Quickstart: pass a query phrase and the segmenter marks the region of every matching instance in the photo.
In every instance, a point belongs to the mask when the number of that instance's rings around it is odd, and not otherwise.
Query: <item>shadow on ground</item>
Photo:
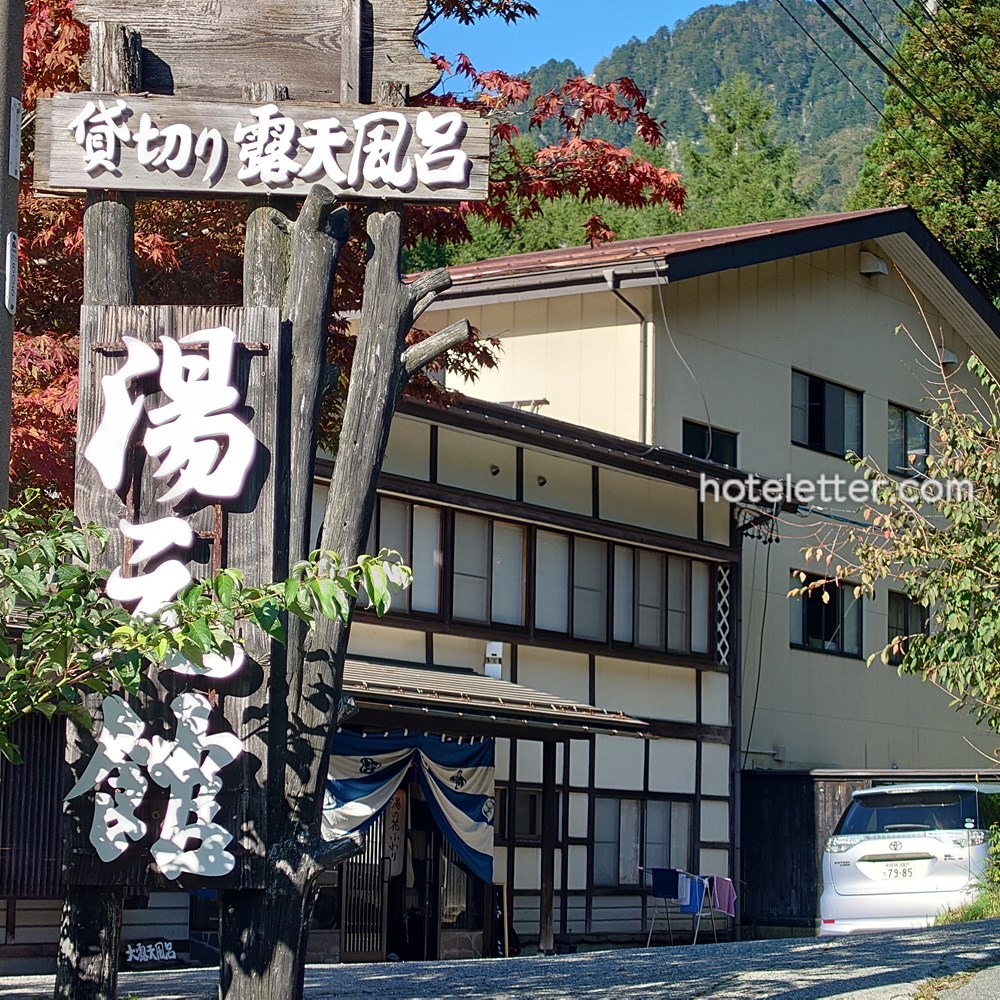
[[[844,997],[860,1000],[909,1000],[920,981],[1000,963],[1000,921],[985,921],[945,928],[839,939],[800,939],[667,948],[616,950],[546,958],[342,966],[312,966],[306,972],[306,997],[310,1000],[334,998],[376,1000],[442,1000],[446,998],[576,998],[651,998],[731,1000],[817,1000]],[[215,970],[122,974],[118,996],[151,1000],[213,1000],[217,996]],[[26,1000],[52,996],[51,977],[0,979],[0,998]]]

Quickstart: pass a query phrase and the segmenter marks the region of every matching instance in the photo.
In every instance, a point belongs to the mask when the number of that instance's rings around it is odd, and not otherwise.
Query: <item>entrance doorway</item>
[[[387,912],[387,895],[390,858],[384,855],[386,814],[382,813],[373,823],[366,835],[364,850],[341,866],[341,916],[342,932],[340,958],[342,962],[362,962],[383,961],[386,956]]]
[[[365,850],[340,867],[341,962],[357,962],[392,960],[416,961],[443,958],[471,958],[484,956],[487,886],[467,869],[439,830],[419,783],[404,786],[405,805],[384,811],[366,832]]]

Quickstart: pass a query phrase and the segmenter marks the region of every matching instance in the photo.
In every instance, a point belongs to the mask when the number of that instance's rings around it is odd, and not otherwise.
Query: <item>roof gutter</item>
[[[639,320],[640,339],[639,406],[640,410],[639,439],[643,444],[652,444],[652,383],[653,358],[652,353],[654,338],[653,321],[645,316],[638,307],[623,295],[619,289],[620,275],[615,269],[609,268],[602,272],[607,289]]]

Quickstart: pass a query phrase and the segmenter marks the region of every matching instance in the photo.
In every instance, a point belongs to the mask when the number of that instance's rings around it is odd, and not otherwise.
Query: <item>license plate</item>
[[[890,880],[910,878],[914,878],[914,870],[912,866],[908,865],[894,865],[886,866],[882,871],[882,878]]]

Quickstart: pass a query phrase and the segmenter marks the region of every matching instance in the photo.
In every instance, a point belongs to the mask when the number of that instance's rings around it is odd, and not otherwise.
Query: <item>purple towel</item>
[[[733,881],[727,877],[716,876],[712,877],[712,905],[714,909],[725,913],[729,916],[735,918],[735,902],[737,895]]]

